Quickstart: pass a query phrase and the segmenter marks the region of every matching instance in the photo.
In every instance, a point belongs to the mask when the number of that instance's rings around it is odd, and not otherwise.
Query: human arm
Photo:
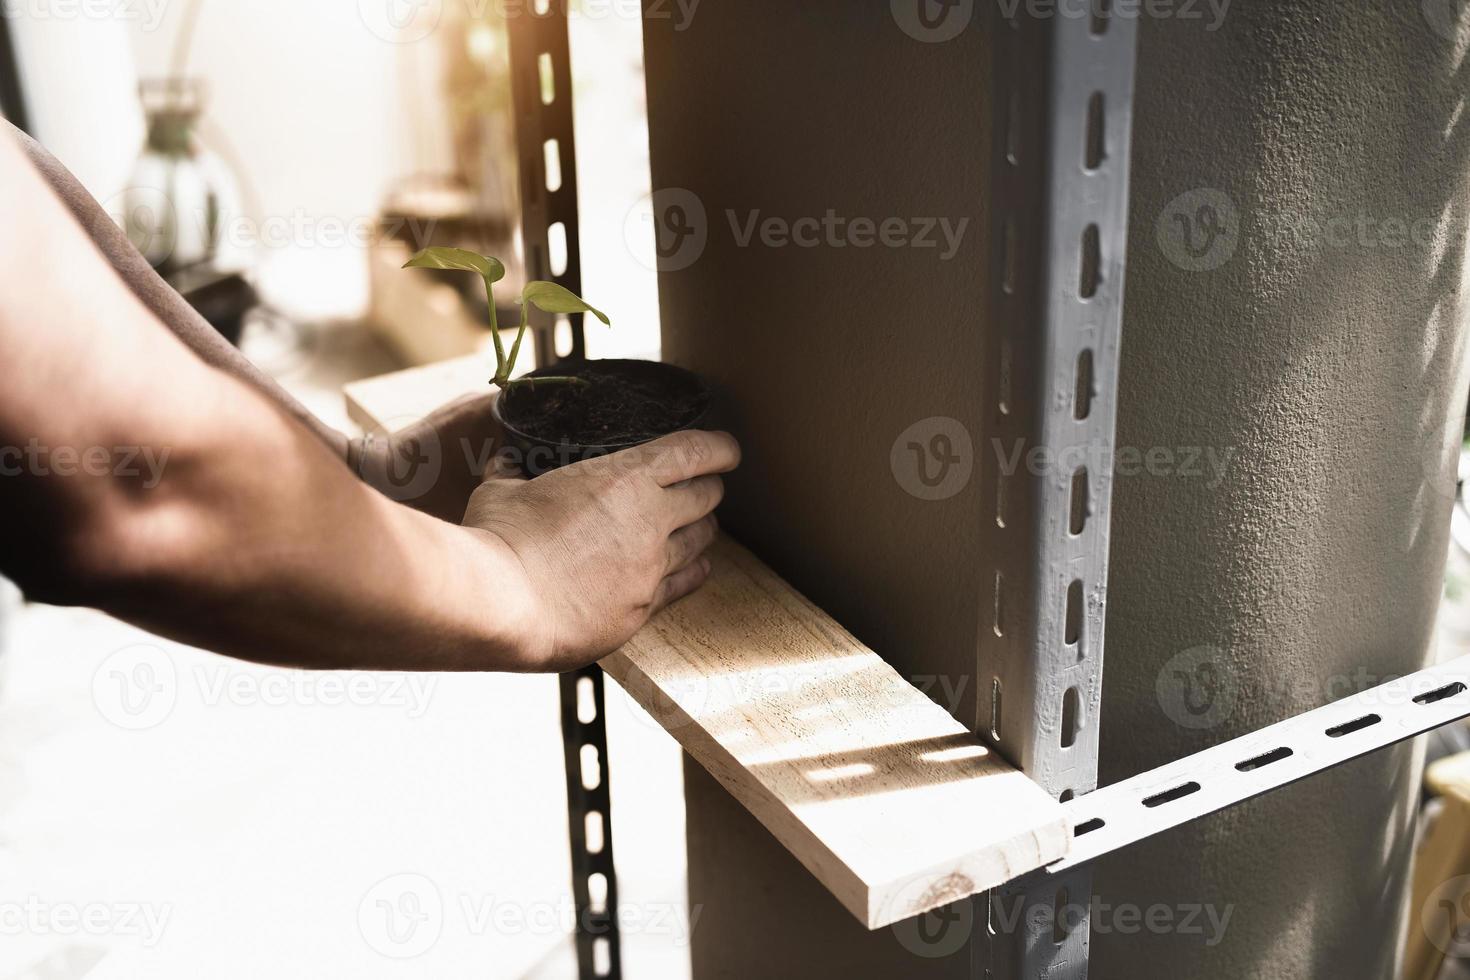
[[[0,137],[0,210],[9,222],[0,242],[0,364],[7,365],[7,383],[0,386],[0,453],[36,446],[39,453],[0,456],[0,521],[7,543],[0,568],[37,599],[93,606],[170,637],[247,659],[299,666],[404,669],[547,670],[585,663],[614,649],[659,606],[698,586],[706,571],[691,546],[712,537],[719,473],[736,465],[739,450],[727,435],[682,433],[620,462],[477,494],[500,501],[491,513],[471,512],[471,527],[456,526],[395,503],[354,478],[330,444],[254,386],[205,361],[162,325],[95,249],[11,140]],[[599,557],[594,575],[576,548]],[[576,620],[559,611],[568,606],[586,610]]]
[[[433,438],[449,444],[467,440],[480,445],[495,437],[496,427],[491,413],[492,393],[469,397],[443,408],[403,432],[352,438],[323,422],[217,332],[149,263],[105,210],[67,168],[33,138],[0,119],[0,139],[8,131],[39,174],[137,301],[202,361],[255,389],[323,442],[355,475],[404,504],[456,523],[480,477],[474,457],[459,454],[447,457],[434,482],[419,488],[412,497],[396,492],[386,478],[396,454],[415,451],[415,442]]]

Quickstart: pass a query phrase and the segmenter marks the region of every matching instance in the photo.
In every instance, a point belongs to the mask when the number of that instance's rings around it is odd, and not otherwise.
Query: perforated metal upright
[[[549,3],[543,13],[536,13],[534,4],[519,5],[507,19],[521,205],[521,231],[527,278],[553,281],[575,293],[581,294],[576,165],[569,42],[565,3]],[[593,665],[560,676],[560,707],[564,747],[578,969],[581,980],[621,977],[621,955],[609,790],[603,671]],[[530,313],[538,365],[586,357],[581,313],[569,316],[561,328],[550,315],[533,309]],[[553,235],[564,241],[565,266],[558,272],[553,261]],[[557,357],[557,332],[567,338],[563,358]],[[556,158],[557,181],[548,174],[547,159]]]
[[[1125,263],[1132,91],[1136,43],[1136,18],[1031,16],[1017,6],[1010,17],[989,4],[994,52],[990,170],[991,301],[986,345],[988,436],[982,480],[982,553],[987,561],[977,666],[983,691],[976,728],[1040,785],[1063,801],[1096,788],[1117,375]],[[1091,873],[1085,865],[1060,876],[1032,875],[992,892],[976,920],[989,922],[985,940],[974,944],[973,975],[980,978],[1086,977]],[[1020,459],[1021,465],[1007,473],[1004,459]]]
[[[983,387],[989,441],[980,450],[983,573],[977,671],[982,690],[973,727],[1073,813],[1076,837],[1069,856],[973,901],[987,927],[972,945],[971,974],[979,980],[1082,980],[1088,972],[1092,883],[1089,862],[1100,855],[1470,714],[1470,657],[1421,671],[1115,783],[1096,792],[1116,402],[1127,236],[1130,140],[1138,16],[1109,16],[1110,0],[1094,0],[1090,17],[1060,4],[1038,17],[1024,4],[984,4],[994,74],[984,97],[992,105],[988,195],[990,258]],[[509,21],[527,266],[532,276],[581,288],[566,9],[553,2],[542,15],[525,5]],[[620,976],[601,671],[593,668],[561,678],[563,716],[581,977]],[[535,320],[539,363],[555,360],[555,323]],[[550,247],[557,226],[566,243],[566,267],[553,274]],[[560,162],[561,184],[549,188],[545,164],[551,139]],[[584,357],[580,317],[571,319],[568,357]],[[594,881],[607,889],[604,902],[593,903]]]

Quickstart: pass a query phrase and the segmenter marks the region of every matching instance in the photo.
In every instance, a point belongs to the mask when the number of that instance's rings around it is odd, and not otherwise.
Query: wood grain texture
[[[1063,809],[1031,781],[985,747],[959,723],[737,543],[723,537],[710,552],[714,571],[705,588],[661,613],[622,649],[601,661],[603,667],[868,928],[880,927],[999,884],[1065,854],[1071,833]]]
[[[1071,825],[1061,806],[982,743],[900,674],[733,540],[723,536],[711,550],[712,576],[701,590],[660,613],[622,649],[601,661],[608,673],[789,850],[857,919],[872,930],[979,892],[1064,856],[1071,840]],[[365,425],[396,428],[463,393],[452,381],[459,368],[438,376],[431,368],[418,368],[355,384],[349,397],[355,418]]]
[[[343,387],[348,416],[365,430],[395,432],[423,418],[436,409],[465,395],[492,391],[488,381],[495,371],[493,355],[474,354],[352,382]]]

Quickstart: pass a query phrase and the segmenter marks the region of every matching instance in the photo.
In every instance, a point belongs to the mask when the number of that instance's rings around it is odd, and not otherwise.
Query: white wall
[[[136,83],[127,22],[117,18],[38,16],[36,7],[10,20],[31,133],[67,164],[98,200],[105,200],[123,190],[143,137],[142,115],[135,95]]]
[[[446,0],[319,3],[296,0],[205,1],[192,48],[189,70],[205,80],[210,95],[201,137],[240,178],[239,222],[228,225],[231,255],[248,246],[257,281],[273,300],[301,316],[359,316],[367,305],[366,263],[360,247],[341,240],[340,230],[370,222],[391,183],[402,176],[451,170],[451,156],[442,104],[436,24]],[[656,284],[648,248],[630,242],[624,228],[629,212],[646,205],[648,170],[639,20],[620,5],[601,5],[571,16],[583,240],[584,294],[615,318],[613,330],[589,324],[589,350],[594,356],[657,355],[658,339]],[[36,134],[104,201],[124,187],[144,134],[136,97],[137,78],[168,74],[186,5],[182,0],[143,0],[114,6],[111,17],[53,17],[64,6],[37,1],[20,6],[14,27]],[[421,19],[399,32],[390,27],[386,14],[415,10]]]

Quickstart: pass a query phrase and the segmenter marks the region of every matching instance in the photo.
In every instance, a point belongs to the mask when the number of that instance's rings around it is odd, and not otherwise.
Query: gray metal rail
[[[986,358],[987,445],[982,449],[983,581],[978,669],[982,692],[976,729],[1045,789],[1066,801],[1096,788],[1117,378],[1127,235],[1130,133],[1136,34],[1134,18],[1031,16],[1018,4],[1009,15],[989,4],[994,43],[990,172],[991,301]],[[973,946],[972,975],[978,978],[1087,977],[1091,872],[1083,866],[1062,874],[1027,877],[978,900],[991,928]],[[1083,910],[1081,916],[1057,917],[1052,910],[1064,906]]]

